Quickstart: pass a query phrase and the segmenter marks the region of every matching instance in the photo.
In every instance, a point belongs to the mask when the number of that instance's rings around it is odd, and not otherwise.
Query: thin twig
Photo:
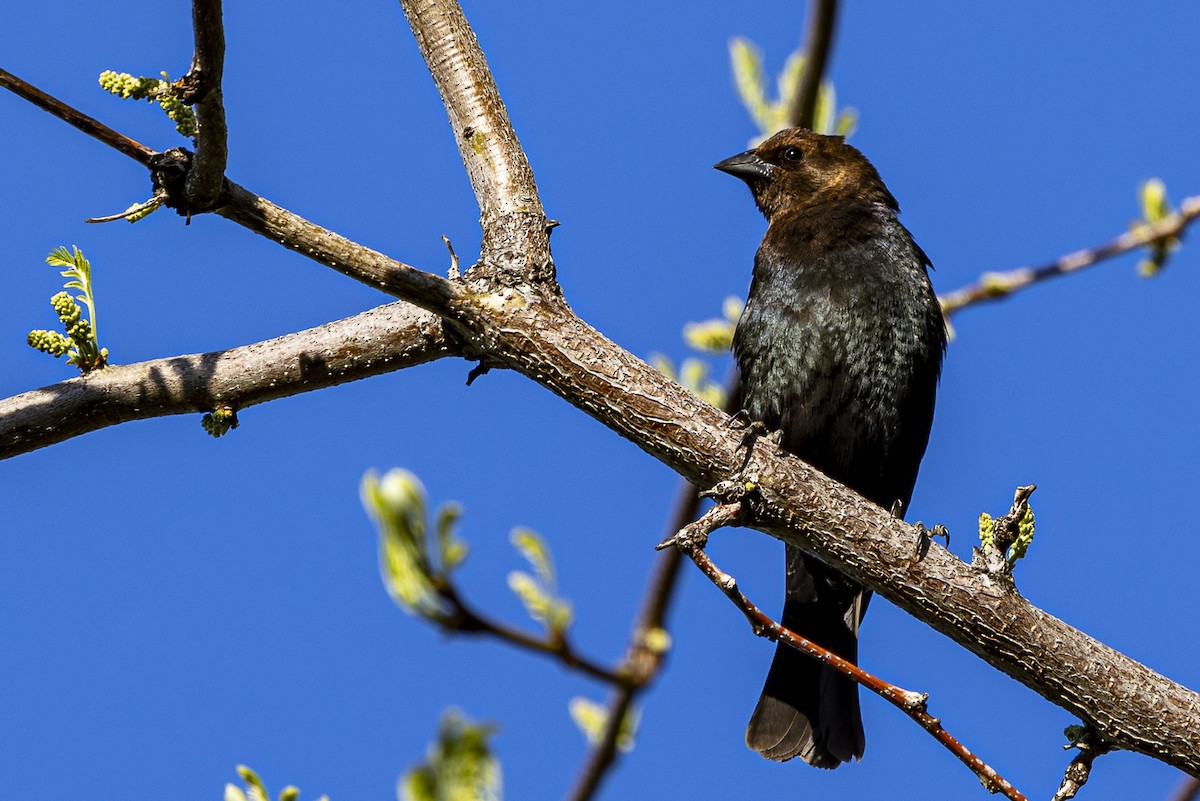
[[[1089,249],[1075,251],[1041,267],[1021,268],[1001,273],[986,273],[974,284],[940,296],[943,313],[948,317],[968,306],[1001,299],[1041,281],[1068,274],[1156,242],[1179,237],[1200,215],[1200,195],[1184,199],[1176,212],[1156,222],[1138,224],[1131,230],[1108,242]]]
[[[628,684],[628,679],[621,670],[612,670],[577,652],[564,636],[537,637],[484,616],[464,601],[454,586],[448,583],[437,587],[438,594],[451,608],[449,615],[430,619],[447,630],[472,634],[488,634],[517,647],[551,657],[569,667],[612,685],[621,686]]]
[[[284,209],[232,182],[226,180],[220,208],[216,212],[248,229],[365,284],[451,319],[455,318],[454,306],[466,296],[465,290],[445,279],[390,258],[339,235]],[[10,74],[0,70],[0,84],[84,132],[95,137],[146,166],[176,152],[161,154],[148,149]]]
[[[84,133],[97,139],[145,166],[149,166],[150,160],[156,152],[117,132],[94,119],[31,85],[7,71],[0,69],[0,87],[8,89],[29,102],[63,120]]]
[[[821,86],[826,71],[834,37],[834,32],[838,8],[838,0],[810,0],[810,15],[806,30],[804,66],[799,85],[789,109],[789,121],[792,126],[812,129]]]
[[[222,89],[225,44],[221,0],[193,0],[192,9],[195,49],[191,67],[185,79],[190,95],[185,101],[196,106],[198,124],[194,159],[187,178],[186,189],[187,209],[204,210],[216,205],[221,193],[228,157],[228,136]]]
[[[792,632],[767,615],[741,592],[734,578],[719,569],[703,549],[709,534],[720,528],[738,523],[742,514],[742,501],[715,506],[681,531],[670,541],[694,562],[707,577],[735,604],[747,619],[756,635],[783,642],[845,675],[888,701],[910,717],[975,773],[989,792],[1002,794],[1013,801],[1027,801],[1026,797],[943,728],[939,719],[929,715],[926,709],[927,695],[904,690],[873,675],[819,645]]]

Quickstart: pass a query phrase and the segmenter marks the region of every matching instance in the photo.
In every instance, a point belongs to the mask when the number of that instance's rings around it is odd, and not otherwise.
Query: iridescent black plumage
[[[794,128],[777,134],[758,147],[717,164],[716,168],[745,180],[770,224],[757,253],[747,306],[734,336],[734,351],[741,374],[744,408],[751,418],[782,434],[781,446],[881,506],[908,505],[928,438],[946,336],[943,319],[927,273],[928,259],[897,219],[898,205],[867,158],[840,139]],[[747,732],[747,744],[769,759],[784,760],[799,756],[813,766],[830,768],[863,755],[864,740],[856,686],[845,677],[786,646],[779,646]],[[857,661],[857,630],[870,593],[814,557],[788,547],[783,625],[852,661]]]

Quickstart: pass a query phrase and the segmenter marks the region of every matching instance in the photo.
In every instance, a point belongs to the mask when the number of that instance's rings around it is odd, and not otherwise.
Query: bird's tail
[[[747,745],[769,760],[784,761],[797,756],[815,767],[834,768],[844,762],[861,758],[865,745],[857,687],[849,678],[780,642],[760,697],[746,731]],[[860,587],[853,595],[842,591],[849,581],[807,554],[802,560],[789,553],[789,591],[781,623],[785,627],[851,661],[857,662],[857,624],[865,593]]]

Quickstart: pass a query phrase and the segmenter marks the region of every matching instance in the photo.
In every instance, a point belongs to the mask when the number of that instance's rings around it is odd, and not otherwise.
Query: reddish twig
[[[0,69],[0,86],[9,90],[38,107],[65,121],[72,126],[137,161],[144,166],[149,166],[151,158],[156,152],[108,127],[91,117],[73,108],[40,90],[7,71]]]
[[[1002,794],[1013,801],[1027,801],[1026,797],[982,760],[946,731],[939,720],[927,713],[927,695],[902,689],[873,675],[817,644],[785,628],[767,615],[741,592],[734,578],[719,569],[704,550],[709,534],[722,527],[741,524],[744,500],[717,505],[658,547],[673,545],[689,557],[712,582],[735,604],[747,619],[756,635],[783,642],[831,667],[890,702],[910,717],[975,773],[988,792]]]

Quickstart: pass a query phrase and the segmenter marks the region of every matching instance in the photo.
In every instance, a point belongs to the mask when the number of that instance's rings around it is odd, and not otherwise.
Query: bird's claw
[[[945,542],[945,547],[949,549],[950,543],[950,533],[947,527],[940,523],[928,528],[919,520],[914,525],[918,532],[918,537],[917,546],[918,552],[923,554],[931,541],[935,538],[943,538]]]
[[[722,481],[710,488],[699,493],[699,497],[712,499],[720,504],[728,504],[738,502],[757,490],[758,486],[757,476],[752,475],[745,475]]]

